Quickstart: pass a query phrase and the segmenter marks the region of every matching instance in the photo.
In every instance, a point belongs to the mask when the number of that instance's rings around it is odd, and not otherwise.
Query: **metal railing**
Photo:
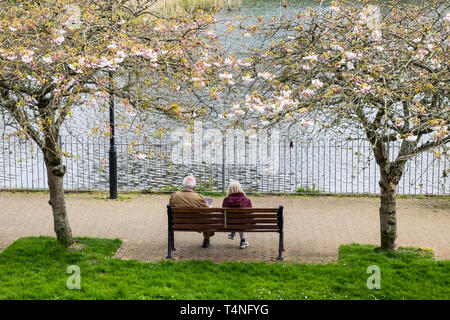
[[[282,139],[272,142],[268,136],[251,138],[232,135],[189,138],[190,143],[186,143],[187,139],[173,140],[169,138],[135,141],[125,138],[116,138],[118,161],[118,188],[122,191],[140,191],[171,192],[179,187],[185,175],[192,174],[197,177],[199,190],[210,191],[225,191],[230,180],[239,180],[247,193],[298,193],[353,194],[379,194],[379,169],[374,161],[369,143],[365,140],[338,141],[334,140],[320,141],[293,141]],[[59,139],[62,150],[68,155],[63,159],[68,169],[64,178],[64,187],[68,190],[89,190],[100,191],[109,189],[108,164],[109,139],[105,138],[80,137],[66,136]],[[13,137],[0,142],[0,189],[47,189],[46,170],[42,154],[32,142]],[[436,158],[431,152],[423,153],[408,161],[403,177],[398,186],[398,194],[409,194],[450,195],[450,181],[443,176],[450,166],[449,160],[444,158]],[[390,148],[390,154],[393,158],[399,150],[399,145],[393,144]]]

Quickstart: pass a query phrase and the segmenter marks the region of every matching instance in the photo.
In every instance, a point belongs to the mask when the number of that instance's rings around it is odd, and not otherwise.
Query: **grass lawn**
[[[0,299],[450,299],[450,261],[435,261],[431,254],[412,248],[400,248],[399,253],[374,253],[375,246],[354,244],[340,246],[338,262],[326,264],[246,263],[224,263],[218,264],[208,261],[195,261],[181,262],[163,261],[156,263],[117,260],[112,257],[121,244],[121,240],[82,238],[76,239],[88,246],[80,252],[69,252],[56,243],[55,238],[47,237],[21,238],[0,253]],[[66,272],[69,265],[78,265],[81,271],[81,290],[70,290],[66,288],[66,282],[69,276]],[[371,265],[377,265],[381,270],[381,290],[369,290],[366,285],[368,276],[367,269]]]

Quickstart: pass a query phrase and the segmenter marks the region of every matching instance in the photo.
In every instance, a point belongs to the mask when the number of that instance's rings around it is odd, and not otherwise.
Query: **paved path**
[[[337,252],[339,244],[358,243],[379,244],[378,198],[330,197],[311,197],[307,198],[284,196],[267,196],[263,197],[251,197],[254,207],[276,207],[282,204],[285,208],[285,260],[290,261],[315,263],[332,261],[337,258]],[[128,201],[111,201],[101,200],[99,194],[67,194],[70,225],[75,236],[118,238],[124,240],[124,244],[115,256],[125,259],[137,259],[145,261],[157,261],[165,258],[167,241],[167,226],[166,205],[169,197],[165,195],[131,195],[132,199]],[[450,199],[398,199],[398,238],[400,246],[416,246],[434,249],[438,259],[450,259]],[[52,218],[47,194],[0,192],[0,250],[22,236],[54,235]],[[211,259],[215,261],[272,261],[277,255],[278,235],[274,233],[249,234],[250,247],[243,250],[238,248],[238,236],[234,241],[228,240],[225,233],[218,233],[212,239],[212,246],[206,249],[201,248],[202,236],[197,233],[175,233],[177,250],[174,259]],[[222,198],[214,198],[214,206],[220,206]]]

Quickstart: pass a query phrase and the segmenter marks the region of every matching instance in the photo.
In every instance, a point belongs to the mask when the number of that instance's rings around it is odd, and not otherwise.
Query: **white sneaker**
[[[249,247],[249,243],[246,241],[241,241],[240,244],[240,248],[243,249],[247,247],[248,245]]]

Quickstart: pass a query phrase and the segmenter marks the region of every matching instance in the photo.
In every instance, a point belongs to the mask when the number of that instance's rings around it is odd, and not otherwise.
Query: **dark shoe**
[[[228,237],[230,240],[234,240],[236,233],[237,232],[231,232],[228,236]]]
[[[205,248],[211,247],[210,246],[210,240],[208,239],[204,239],[202,247]]]

